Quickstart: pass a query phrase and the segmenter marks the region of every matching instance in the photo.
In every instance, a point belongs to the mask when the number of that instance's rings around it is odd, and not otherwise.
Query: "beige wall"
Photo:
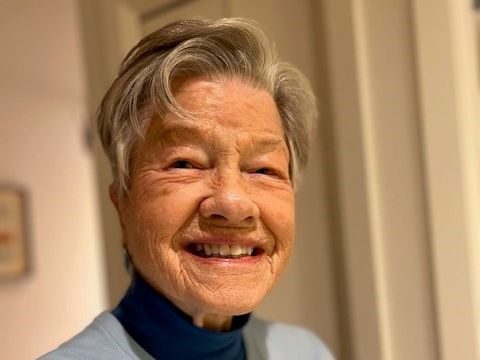
[[[0,177],[0,183],[20,184],[28,191],[30,247],[32,271],[28,276],[19,280],[0,283],[0,359],[28,360],[34,358],[55,347],[81,329],[104,307],[103,272],[100,255],[97,211],[95,203],[95,184],[92,165],[92,156],[84,141],[86,115],[84,74],[77,7],[73,0],[18,0],[2,2],[0,6],[0,44],[2,55],[0,59]]]

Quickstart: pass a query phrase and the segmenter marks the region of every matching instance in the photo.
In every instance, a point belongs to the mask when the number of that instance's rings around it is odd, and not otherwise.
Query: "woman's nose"
[[[251,194],[247,191],[245,181],[241,173],[223,176],[217,181],[211,194],[202,201],[199,208],[200,215],[210,223],[221,226],[250,227],[254,224],[259,217],[259,209],[257,205],[253,200]]]

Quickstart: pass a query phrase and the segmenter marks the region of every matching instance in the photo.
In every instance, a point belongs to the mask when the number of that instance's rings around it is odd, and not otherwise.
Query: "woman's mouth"
[[[260,248],[252,247],[235,244],[231,245],[223,244],[214,244],[196,243],[188,244],[186,248],[188,252],[194,255],[205,258],[216,258],[235,259],[239,258],[256,256],[260,255],[264,251]]]

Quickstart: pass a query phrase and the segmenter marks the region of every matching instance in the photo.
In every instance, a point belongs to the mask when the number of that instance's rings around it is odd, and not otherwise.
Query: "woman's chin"
[[[223,294],[220,292],[213,296],[200,296],[196,297],[195,302],[198,307],[197,311],[207,314],[214,314],[222,316],[234,316],[243,315],[252,312],[259,304],[263,298],[263,296],[254,295],[249,293],[248,291],[242,294],[237,291]]]

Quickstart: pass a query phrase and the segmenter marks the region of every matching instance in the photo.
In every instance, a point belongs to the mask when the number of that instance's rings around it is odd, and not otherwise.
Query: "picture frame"
[[[0,281],[17,279],[25,276],[29,272],[28,245],[28,236],[26,202],[26,193],[20,186],[4,185],[0,185]]]

